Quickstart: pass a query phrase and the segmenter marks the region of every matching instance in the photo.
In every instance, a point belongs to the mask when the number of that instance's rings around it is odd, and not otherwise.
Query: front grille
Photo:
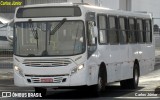
[[[41,78],[34,77],[32,78],[31,79],[31,83],[47,83],[45,82],[41,82]],[[53,80],[52,84],[53,83],[61,83],[63,79],[63,77],[54,77]],[[49,83],[51,83],[50,81]]]
[[[65,75],[25,75],[28,82],[29,83],[48,83],[46,82],[42,82],[41,79],[49,79],[47,78],[52,79],[53,79],[53,82],[47,82],[50,83],[59,83],[66,82],[67,78],[69,75],[67,74],[63,74]]]
[[[25,59],[23,63],[24,64],[26,65],[24,66],[38,67],[55,67],[62,66],[66,66],[70,64],[71,64],[71,60],[69,59]]]

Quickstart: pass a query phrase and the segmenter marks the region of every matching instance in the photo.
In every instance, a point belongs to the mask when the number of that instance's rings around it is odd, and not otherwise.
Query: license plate
[[[53,79],[51,78],[42,78],[41,81],[41,83],[52,83],[53,81]]]

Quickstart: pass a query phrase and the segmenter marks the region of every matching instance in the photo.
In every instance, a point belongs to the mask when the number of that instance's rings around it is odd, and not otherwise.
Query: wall
[[[68,0],[68,2],[77,3],[83,3],[81,2],[86,3],[87,3],[91,5],[97,5],[94,3],[98,0]]]
[[[114,9],[119,9],[119,0],[67,0],[69,1],[67,2],[80,3],[83,1],[84,3],[88,3],[92,5],[95,5],[109,8]],[[121,1],[122,0],[120,0],[120,1]]]
[[[118,1],[120,0],[101,0],[101,4],[104,8],[105,7],[113,9],[119,9],[119,2],[122,0]]]
[[[148,12],[152,13],[154,18],[160,18],[160,4],[160,0],[132,0],[132,9],[131,7],[132,11],[143,11],[141,12],[145,11],[143,12]],[[160,19],[159,20],[155,20],[154,23],[159,25],[160,27]]]

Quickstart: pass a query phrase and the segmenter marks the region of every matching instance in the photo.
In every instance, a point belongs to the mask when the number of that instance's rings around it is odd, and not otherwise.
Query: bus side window
[[[106,44],[107,42],[107,29],[106,24],[107,26],[106,21],[106,16],[104,15],[99,15],[98,18],[98,24],[99,38],[99,43],[102,44]]]
[[[118,42],[118,37],[116,23],[116,17],[114,16],[109,16],[109,40],[110,44],[117,44]]]
[[[126,28],[126,19],[124,17],[120,17],[119,20],[119,38],[120,44],[124,44],[127,43],[127,39]]]
[[[135,20],[133,18],[129,18],[129,24],[128,22],[129,26],[128,24],[129,29],[128,34],[128,42],[131,43],[136,43],[136,38],[135,25]]]
[[[95,29],[95,25],[94,27],[95,22],[93,21],[89,21],[87,22],[88,30],[87,34],[88,38],[88,57],[90,57],[97,48],[96,41],[97,43],[96,39],[96,35],[95,37],[96,33],[94,32],[97,32],[93,29]]]
[[[142,19],[137,19],[137,25],[136,23],[137,28],[137,32],[138,40],[139,43],[143,43],[144,42],[143,37],[143,28]]]
[[[92,21],[88,21],[88,45],[92,45],[91,46],[96,44],[96,40],[94,36],[95,32],[94,34],[94,22]]]
[[[152,38],[151,29],[151,24],[150,20],[144,20],[145,28],[144,27],[145,31],[145,35],[146,33],[145,37],[146,43],[148,43],[152,42]]]

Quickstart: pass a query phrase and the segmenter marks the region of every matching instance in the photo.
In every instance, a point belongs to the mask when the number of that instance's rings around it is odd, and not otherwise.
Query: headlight
[[[17,71],[19,71],[19,67],[18,66],[14,66],[14,69]]]
[[[18,66],[14,66],[15,71],[17,71],[23,78],[23,72]]]
[[[78,65],[78,70],[79,70],[83,69],[84,65],[80,65],[79,67]]]
[[[84,67],[83,63],[82,65],[79,65],[79,66],[72,69],[71,74],[71,75],[84,68]]]

